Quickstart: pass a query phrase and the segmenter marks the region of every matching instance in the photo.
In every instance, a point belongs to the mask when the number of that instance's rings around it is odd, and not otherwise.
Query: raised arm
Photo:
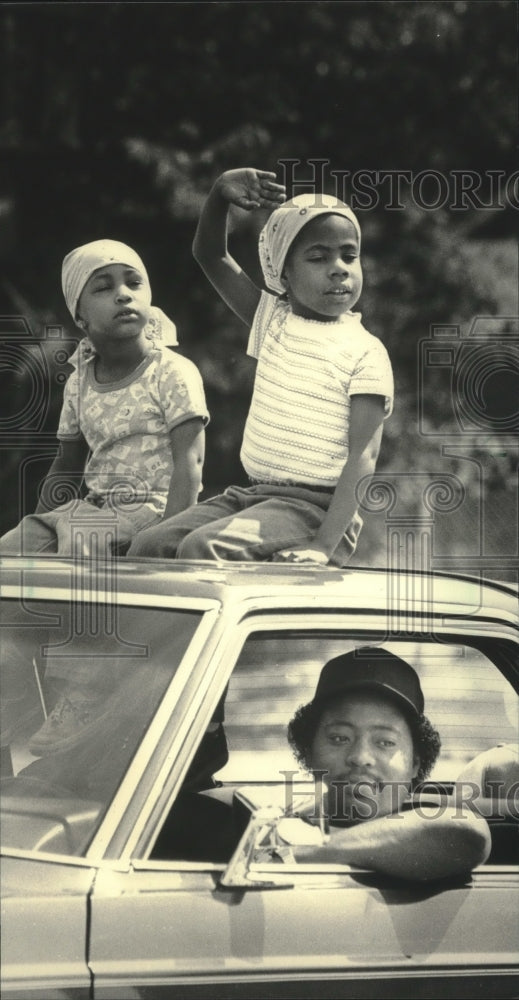
[[[73,440],[65,440],[60,443],[59,451],[54,459],[42,485],[39,501],[36,508],[36,513],[44,513],[55,508],[70,499],[74,491],[78,496],[83,477],[84,469],[89,450],[86,440],[82,435]]]
[[[276,182],[276,175],[271,172],[257,170],[253,168],[240,168],[223,173],[214,184],[203,207],[193,243],[193,254],[208,278],[226,303],[247,325],[251,324],[259,301],[260,291],[229,252],[227,239],[229,206],[233,204],[248,211],[258,208],[277,208],[285,199],[285,188]]]

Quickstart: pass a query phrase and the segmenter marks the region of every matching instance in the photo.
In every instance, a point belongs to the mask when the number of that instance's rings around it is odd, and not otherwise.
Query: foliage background
[[[312,177],[308,159],[328,160],[327,187],[334,191],[331,171],[436,170],[453,183],[453,170],[474,171],[481,179],[480,198],[488,207],[424,209],[404,189],[402,210],[390,210],[382,187],[379,203],[357,208],[363,231],[364,290],[360,306],[366,326],[386,343],[395,369],[396,405],[385,434],[377,475],[395,491],[390,511],[384,489],[375,490],[354,562],[429,561],[509,576],[517,562],[517,450],[510,435],[494,434],[495,424],[461,429],[454,410],[453,365],[423,366],[419,347],[436,324],[457,328],[466,335],[477,317],[489,317],[484,330],[510,331],[517,312],[516,208],[490,185],[489,171],[516,171],[517,4],[508,0],[297,2],[4,4],[0,12],[2,94],[0,213],[2,372],[2,532],[35,506],[38,484],[52,457],[61,398],[62,357],[47,329],[63,328],[66,347],[76,335],[61,299],[60,260],[75,245],[107,235],[134,244],[147,263],[156,302],[177,322],[183,352],[194,360],[203,374],[211,413],[204,480],[206,497],[245,477],[239,462],[239,444],[252,386],[253,366],[245,354],[246,329],[218,299],[191,257],[191,242],[200,207],[213,179],[224,169],[244,164],[279,170],[280,159],[299,159],[298,182]],[[265,218],[236,213],[233,237],[235,255],[257,277],[256,235]],[[456,476],[457,499],[429,510],[423,489],[439,477]],[[517,383],[501,373],[491,401],[498,416],[512,412]]]

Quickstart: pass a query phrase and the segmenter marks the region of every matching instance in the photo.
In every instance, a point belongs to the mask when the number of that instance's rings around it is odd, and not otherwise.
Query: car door
[[[372,873],[354,874],[341,870],[261,873],[272,885],[252,890],[224,890],[218,887],[219,870],[214,866],[147,863],[134,865],[127,873],[100,871],[92,899],[91,932],[89,963],[93,977],[95,999],[116,1000],[175,998],[182,1000],[265,998],[414,997],[509,996],[516,973],[516,926],[503,916],[517,911],[519,876],[509,870],[479,871],[461,884],[418,886],[400,885]]]
[[[34,1000],[86,1000],[90,997],[91,980],[86,958],[88,917],[88,895],[94,879],[94,869],[79,862],[57,858],[16,857],[5,855],[2,861],[2,999],[24,998]]]
[[[519,913],[519,875],[517,866],[482,867],[466,879],[426,884],[400,883],[372,872],[353,872],[345,866],[266,865],[255,872],[260,881],[252,888],[219,886],[225,864],[200,861],[162,860],[139,856],[138,849],[124,871],[102,867],[91,898],[89,961],[96,997],[106,1000],[167,997],[182,1000],[254,998],[423,997],[511,997],[517,985],[516,923],[509,915]],[[286,750],[286,724],[292,710],[313,691],[316,672],[326,657],[360,642],[386,642],[378,621],[370,620],[354,631],[340,616],[294,616],[282,626],[268,617],[235,630],[221,656],[227,669],[213,693],[213,705],[221,697],[231,663],[235,663],[226,698],[225,724],[230,746],[230,762],[215,776],[223,782],[222,794],[253,781],[268,799],[274,781],[291,783],[296,765]],[[404,638],[406,655],[424,671],[431,702],[441,714],[447,757],[438,778],[454,777],[460,761],[475,753],[471,741],[484,724],[487,744],[512,732],[507,699],[512,692],[492,662],[465,639],[444,638],[441,644],[424,644],[416,633]],[[458,730],[455,715],[469,704],[464,725]]]

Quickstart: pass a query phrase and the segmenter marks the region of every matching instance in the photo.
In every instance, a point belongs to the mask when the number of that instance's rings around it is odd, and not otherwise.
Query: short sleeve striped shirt
[[[248,353],[258,361],[252,400],[245,428],[241,454],[242,464],[249,477],[257,482],[335,486],[348,457],[350,399],[353,394],[375,394],[384,396],[386,416],[391,413],[393,397],[393,377],[388,354],[383,344],[362,326],[360,314],[347,313],[336,322],[311,321],[293,314],[286,300],[263,292],[255,315],[249,339]]]

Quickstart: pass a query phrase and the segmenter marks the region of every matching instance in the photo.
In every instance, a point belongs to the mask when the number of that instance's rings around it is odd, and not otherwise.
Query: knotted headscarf
[[[115,264],[122,264],[134,268],[149,282],[148,274],[142,260],[135,250],[121,242],[107,239],[102,239],[88,243],[73,250],[64,257],[62,268],[62,288],[66,304],[74,320],[76,320],[78,302],[82,291],[93,273],[104,266]],[[149,320],[144,330],[147,337],[164,345],[173,346],[178,344],[176,325],[159,308],[152,306]],[[83,351],[93,349],[86,338]]]
[[[359,223],[353,212],[345,203],[330,195],[310,193],[299,195],[284,203],[271,214],[259,237],[259,257],[267,288],[279,295],[284,294],[286,288],[281,279],[288,251],[295,238],[304,226],[318,216],[325,214],[337,214],[344,217],[351,222],[355,229],[359,242],[360,249],[361,233]]]

